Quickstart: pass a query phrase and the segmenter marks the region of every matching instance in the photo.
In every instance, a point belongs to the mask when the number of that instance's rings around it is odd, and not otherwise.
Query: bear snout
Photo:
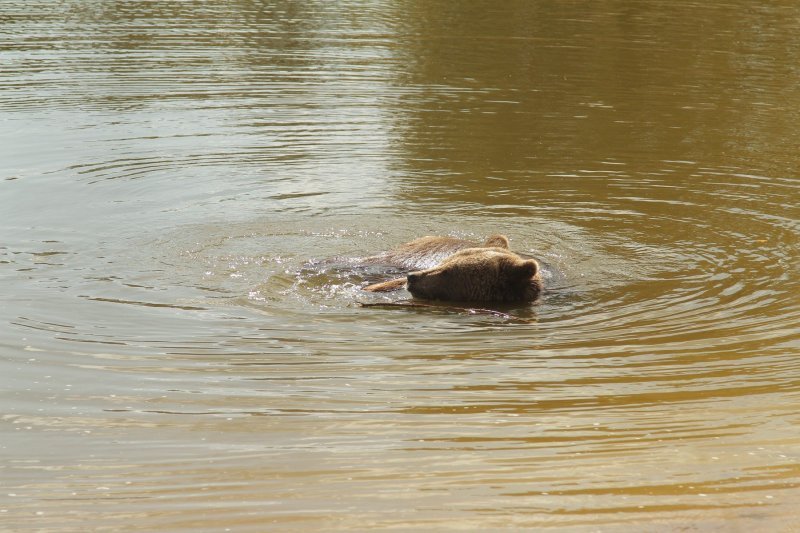
[[[407,278],[406,288],[414,298],[430,298],[429,289],[429,280],[423,272],[416,272],[414,273],[408,273]]]

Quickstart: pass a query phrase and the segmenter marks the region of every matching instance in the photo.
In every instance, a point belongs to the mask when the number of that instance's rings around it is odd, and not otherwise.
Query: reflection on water
[[[796,526],[800,476],[800,374],[797,145],[800,13],[791,1],[756,7],[748,3],[496,3],[158,2],[11,2],[0,7],[0,191],[2,206],[0,341],[0,524],[11,530],[143,529],[493,529],[654,530],[741,528],[787,532]],[[328,267],[430,233],[480,239],[497,232],[509,235],[514,249],[539,256],[565,277],[536,305],[511,310],[512,318],[425,308],[360,308],[356,302],[384,301],[359,290],[359,273]]]

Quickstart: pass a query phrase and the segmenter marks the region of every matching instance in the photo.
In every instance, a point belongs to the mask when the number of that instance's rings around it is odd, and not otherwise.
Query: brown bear
[[[508,239],[500,234],[489,238],[483,247],[460,248],[461,243],[468,242],[449,238],[425,237],[411,242],[383,255],[385,259],[399,257],[409,264],[414,257],[422,257],[429,248],[438,262],[434,266],[410,273],[405,277],[367,286],[365,290],[375,292],[398,290],[404,287],[415,297],[424,299],[475,302],[521,303],[536,301],[543,288],[539,266],[536,260],[523,258],[508,249]],[[450,247],[457,247],[455,252],[438,259]],[[503,246],[491,246],[492,242]]]

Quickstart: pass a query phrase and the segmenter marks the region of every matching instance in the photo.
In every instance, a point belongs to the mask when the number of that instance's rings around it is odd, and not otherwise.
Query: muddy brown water
[[[0,529],[5,531],[530,530],[607,531],[796,531],[800,520],[800,221],[800,8],[796,2],[306,2],[2,1],[0,13]],[[364,295],[356,272],[319,266],[325,259],[367,256],[421,235],[439,234],[479,240],[495,232],[509,235],[514,249],[535,255],[562,272],[566,282],[534,305],[508,310],[514,319],[436,309],[360,308],[356,301],[400,296]]]

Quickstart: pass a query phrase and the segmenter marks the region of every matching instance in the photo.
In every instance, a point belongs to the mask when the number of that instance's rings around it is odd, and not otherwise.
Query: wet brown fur
[[[503,235],[498,234],[489,236],[483,244],[471,241],[450,237],[425,236],[401,245],[394,249],[365,259],[365,263],[385,264],[412,270],[421,270],[434,267],[458,251],[469,248],[484,248],[495,247],[509,249],[509,239]]]

